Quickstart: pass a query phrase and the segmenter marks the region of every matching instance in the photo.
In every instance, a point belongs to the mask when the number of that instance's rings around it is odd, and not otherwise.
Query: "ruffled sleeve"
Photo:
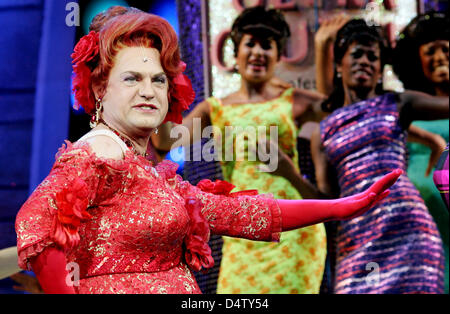
[[[50,245],[55,245],[65,250],[76,246],[81,238],[78,232],[81,223],[91,218],[88,208],[94,206],[106,198],[111,197],[118,187],[116,183],[121,180],[111,180],[110,172],[116,170],[108,166],[90,152],[88,145],[73,146],[70,142],[66,142],[68,147],[62,147],[56,157],[56,161],[50,173],[35,190],[24,204],[17,215],[16,220],[17,246],[19,259],[18,263],[20,268],[31,270],[29,259],[37,255]]]
[[[195,198],[202,203],[202,214],[207,221],[213,234],[244,238],[252,240],[265,241],[279,241],[282,229],[281,216],[281,211],[276,200],[270,195],[257,195],[257,191],[253,190],[249,191],[240,191],[233,193],[229,191],[235,187],[225,181],[211,182],[204,181],[196,187],[187,182],[182,180],[180,176],[176,175],[177,164],[169,162],[163,162],[158,165],[159,171],[165,175],[167,180],[185,199],[190,198]]]
[[[255,194],[254,191],[240,191],[232,193],[228,195],[218,194],[213,194],[209,192],[205,192],[198,187],[188,186],[188,182],[183,182],[184,187],[187,195],[193,195],[203,203],[202,213],[209,223],[212,233],[222,235],[260,241],[271,241],[278,242],[282,231],[281,216],[281,211],[276,200],[270,194],[260,195]]]

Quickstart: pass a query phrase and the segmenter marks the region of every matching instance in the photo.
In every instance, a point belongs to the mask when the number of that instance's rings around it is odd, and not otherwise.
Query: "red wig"
[[[164,121],[172,121],[180,124],[182,120],[181,112],[187,109],[193,101],[195,96],[189,79],[181,73],[185,70],[185,64],[181,61],[176,33],[167,21],[161,17],[136,10],[122,10],[120,13],[108,19],[102,19],[102,25],[98,34],[94,31],[83,37],[77,45],[72,56],[74,63],[73,67],[75,75],[73,82],[73,88],[77,104],[83,107],[88,114],[95,114],[95,104],[94,87],[101,98],[106,91],[109,75],[114,63],[114,59],[121,48],[128,47],[141,47],[156,48],[160,53],[160,61],[169,82],[168,96],[169,104],[169,111]],[[117,6],[112,12],[118,11]]]

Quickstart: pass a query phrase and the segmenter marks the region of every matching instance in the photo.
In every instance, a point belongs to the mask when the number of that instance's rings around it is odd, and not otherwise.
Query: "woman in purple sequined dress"
[[[331,112],[312,136],[312,153],[315,164],[317,181],[322,192],[332,194],[339,190],[342,197],[362,190],[379,177],[395,168],[406,169],[406,131],[412,120],[425,120],[448,118],[448,98],[433,97],[423,93],[408,91],[400,94],[384,93],[380,85],[385,56],[383,40],[376,29],[369,27],[363,20],[351,20],[338,32],[334,47],[335,67],[335,90],[323,105],[324,110]],[[336,250],[336,274],[333,292],[340,293],[444,293],[443,269],[444,265],[442,242],[436,226],[417,190],[405,174],[392,188],[391,195],[376,207],[360,217],[337,225]]]

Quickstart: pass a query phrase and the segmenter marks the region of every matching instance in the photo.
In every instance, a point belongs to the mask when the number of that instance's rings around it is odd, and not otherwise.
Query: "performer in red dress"
[[[231,192],[233,186],[226,182],[201,181],[196,188],[176,174],[176,165],[166,160],[155,166],[145,158],[150,136],[159,125],[166,121],[181,122],[181,114],[193,101],[194,95],[190,82],[182,73],[186,65],[180,60],[176,34],[170,25],[162,18],[139,11],[116,7],[93,20],[103,22],[99,32],[93,30],[79,41],[72,56],[75,76],[74,87],[76,101],[92,116],[92,130],[73,144],[69,142],[58,151],[55,163],[49,175],[38,187],[23,206],[17,216],[16,225],[19,264],[21,268],[34,270],[45,293],[201,293],[192,272],[212,266],[211,251],[207,244],[210,232],[218,234],[264,241],[278,241],[281,232],[333,219],[347,219],[360,215],[389,193],[388,189],[403,171],[397,170],[388,174],[362,193],[342,199],[332,200],[275,200],[252,191]]]

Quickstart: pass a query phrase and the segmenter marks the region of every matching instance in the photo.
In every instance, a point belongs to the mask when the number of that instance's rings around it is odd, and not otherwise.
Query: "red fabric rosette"
[[[75,47],[74,51],[71,55],[72,61],[73,64],[77,65],[81,63],[86,63],[92,60],[99,52],[99,38],[98,33],[94,31],[90,31],[89,33],[81,38]]]
[[[245,195],[250,196],[258,195],[258,190],[247,190],[236,192],[230,193],[235,187],[234,185],[226,181],[222,180],[217,180],[214,182],[208,179],[202,179],[196,186],[204,192],[211,193],[217,195],[222,195],[232,197],[236,197]]]
[[[73,66],[74,78],[73,76],[72,90],[74,93],[75,102],[74,106],[77,110],[80,106],[84,108],[85,112],[89,114],[93,114],[95,109],[95,99],[94,94],[91,88],[91,70],[88,66],[88,63],[94,59],[99,53],[99,37],[97,32],[93,31],[82,37],[75,47],[74,51],[71,55]]]
[[[72,83],[72,90],[74,94],[75,99],[74,108],[78,110],[81,106],[87,114],[93,114],[95,109],[95,98],[93,92],[89,91],[91,90],[90,82],[91,84],[91,78],[90,80],[91,73],[90,69],[84,64],[79,64],[78,66],[74,66],[73,69],[74,75]]]
[[[194,197],[186,198],[186,208],[188,212],[190,220],[190,225],[188,233],[185,238],[185,248],[186,246],[185,258],[186,262],[191,269],[195,271],[199,271],[203,268],[210,268],[215,264],[211,254],[211,250],[208,244],[210,233],[209,226],[201,211],[202,203]],[[258,195],[258,190],[249,190],[232,193],[229,193],[236,187],[227,181],[217,180],[214,182],[208,179],[203,179],[196,186],[204,192],[231,197],[237,197],[243,195]]]
[[[185,206],[188,212],[190,220],[190,224],[189,229],[184,241],[185,247],[186,248],[185,257],[186,262],[191,269],[198,272],[203,268],[210,268],[215,264],[211,254],[211,250],[208,244],[210,233],[209,224],[202,214],[201,209],[202,205],[200,201],[195,198],[191,197],[186,199]]]
[[[168,112],[163,123],[170,121],[180,124],[182,123],[182,112],[188,109],[193,102],[195,98],[195,93],[192,87],[191,81],[187,76],[183,74],[186,68],[186,64],[180,60],[181,71],[173,80],[174,88],[170,95],[170,107]]]
[[[72,247],[78,244],[80,239],[78,231],[81,221],[92,217],[87,211],[88,203],[88,188],[86,183],[81,179],[75,177],[68,186],[56,194],[55,201],[57,209],[57,213],[53,218],[51,236],[54,241],[62,247]]]

